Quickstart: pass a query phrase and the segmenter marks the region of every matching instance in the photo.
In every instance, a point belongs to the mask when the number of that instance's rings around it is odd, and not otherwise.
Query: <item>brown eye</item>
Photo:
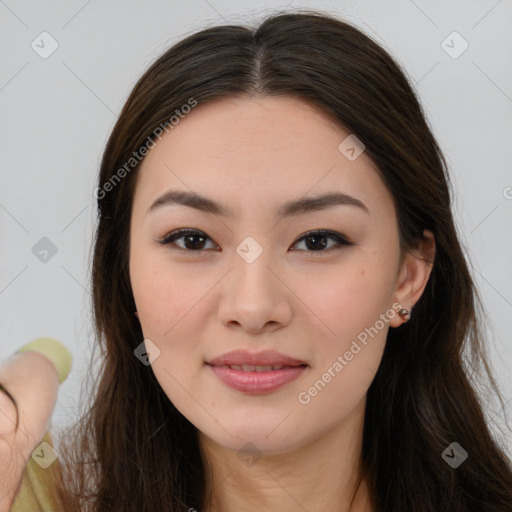
[[[187,229],[182,229],[169,234],[162,240],[159,242],[163,245],[175,244],[175,241],[182,240],[183,246],[178,245],[178,248],[190,251],[202,251],[205,245],[205,241],[210,239],[207,235],[200,231]]]
[[[294,247],[301,242],[305,241],[306,252],[326,252],[327,249],[331,249],[345,245],[346,247],[354,244],[347,240],[344,236],[337,232],[321,230],[316,230],[306,234],[296,241],[292,247]],[[207,241],[213,242],[206,234],[198,230],[186,229],[180,229],[167,235],[162,239],[157,242],[162,245],[173,245],[180,249],[190,252],[201,252],[205,250],[205,246]],[[336,242],[329,246],[329,240]],[[175,243],[180,239],[180,244]]]
[[[305,245],[310,251],[317,252],[325,252],[324,250],[329,244],[328,240],[330,239],[335,241],[334,247],[338,247],[341,245],[353,245],[353,243],[349,242],[344,236],[336,232],[319,230],[321,231],[312,231],[301,237],[294,245],[296,245],[300,242],[305,241]],[[333,248],[332,245],[329,249]]]

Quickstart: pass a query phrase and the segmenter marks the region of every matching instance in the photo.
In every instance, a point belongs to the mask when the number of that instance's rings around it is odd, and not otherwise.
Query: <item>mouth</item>
[[[225,385],[237,391],[252,395],[260,395],[275,391],[288,384],[302,375],[310,367],[305,362],[274,350],[264,350],[257,353],[242,349],[229,352],[205,362],[215,376]]]
[[[301,364],[293,366],[281,365],[214,365],[206,363],[213,373],[222,383],[230,388],[248,395],[262,395],[274,392],[280,389],[300,377],[310,366],[306,364]]]

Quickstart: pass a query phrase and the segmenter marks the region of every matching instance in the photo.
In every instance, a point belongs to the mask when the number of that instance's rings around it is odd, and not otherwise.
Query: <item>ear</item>
[[[412,308],[420,298],[426,286],[430,276],[433,265],[436,249],[434,235],[428,230],[423,230],[423,238],[416,249],[408,252],[400,269],[396,287],[394,294],[397,302],[411,313]],[[397,310],[397,314],[390,320],[390,327],[397,327],[407,321],[399,315]]]

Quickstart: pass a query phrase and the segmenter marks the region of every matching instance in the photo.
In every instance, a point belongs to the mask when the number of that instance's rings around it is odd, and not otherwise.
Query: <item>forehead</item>
[[[350,135],[349,131],[321,110],[300,99],[285,96],[275,97],[239,97],[219,99],[197,106],[187,115],[149,151],[140,168],[135,199],[147,203],[170,188],[179,188],[214,198],[227,204],[251,204],[255,207],[264,207],[271,202],[282,203],[288,198],[294,198],[337,190],[357,197],[366,204],[371,211],[390,204],[391,198],[380,178],[372,161],[364,152],[352,162],[339,149],[340,144]]]

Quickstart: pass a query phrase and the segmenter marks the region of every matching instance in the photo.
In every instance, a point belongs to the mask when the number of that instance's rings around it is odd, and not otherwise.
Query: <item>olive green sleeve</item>
[[[33,453],[28,462],[22,477],[21,483],[9,512],[58,512],[55,507],[53,500],[54,487],[57,477],[57,473],[60,469],[58,460],[50,432],[47,432],[41,442]]]

